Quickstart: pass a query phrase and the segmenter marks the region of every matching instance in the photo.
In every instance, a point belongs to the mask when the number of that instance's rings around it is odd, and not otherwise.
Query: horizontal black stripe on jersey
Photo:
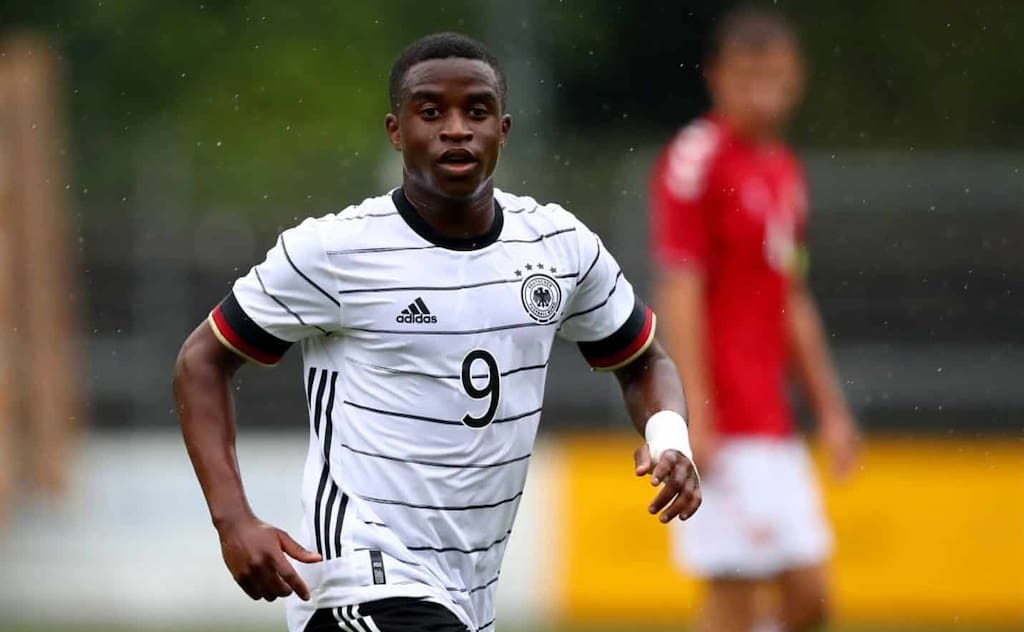
[[[407,546],[408,551],[428,551],[440,553],[453,553],[471,554],[485,552],[506,541],[512,533],[510,528],[505,535],[488,545],[469,549],[464,549],[456,547],[441,547],[419,546]]]
[[[471,505],[457,505],[445,506],[425,505],[407,502],[394,499],[386,499],[362,495],[358,496],[368,502],[379,504],[393,505],[416,509],[439,511],[467,511],[487,509],[492,509],[516,501],[524,494],[521,491],[511,497],[490,503]]]
[[[387,372],[392,374],[405,375],[430,378],[435,379],[462,379],[461,374],[436,374],[424,372],[404,370],[361,362],[350,359],[352,361],[362,366]],[[506,377],[520,372],[543,369],[548,366],[548,361],[541,364],[529,365],[512,369],[499,373],[500,377]],[[477,373],[470,376],[475,379],[481,379],[489,377],[489,373]]]
[[[326,254],[331,255],[364,254],[435,249],[441,247],[436,245],[423,245],[417,246],[376,247],[335,250],[326,251]],[[555,236],[576,231],[576,227],[570,227],[543,234],[531,239],[498,239],[493,243],[521,243],[525,244],[536,243]]]
[[[472,594],[479,591],[484,590],[495,584],[499,579],[500,573],[496,576],[493,579],[482,585],[470,589],[454,587],[445,587],[446,590],[450,592],[464,592],[468,594]]]
[[[388,410],[371,407],[345,400],[344,404],[358,409],[382,415],[440,424],[460,426],[464,425],[462,421],[458,420],[447,420]],[[509,417],[495,419],[490,423],[494,424],[511,422],[540,413],[542,410],[542,406],[535,409]]]
[[[391,212],[377,213],[367,213],[355,216],[341,217],[337,216],[331,219],[338,221],[350,221],[368,218],[374,218],[394,216],[398,216],[400,214],[396,211],[389,211]]]
[[[447,291],[471,289],[493,285],[521,282],[523,278],[520,277],[516,278],[492,280],[468,284],[449,286],[401,286],[374,288],[358,288],[338,291],[338,294],[370,293],[404,291],[418,292],[439,291]],[[552,275],[555,277],[553,278],[564,279],[574,278],[578,276],[578,272]]]
[[[472,594],[489,588],[495,584],[499,579],[498,575],[488,582],[480,586],[478,586],[468,590],[468,594]]]
[[[494,625],[496,619],[493,619],[488,622],[483,624],[480,626],[476,628],[476,632],[481,632],[486,629]]]
[[[576,231],[576,227],[570,227],[543,234],[535,238],[529,239],[501,239],[497,240],[497,243],[535,243],[551,237]]]
[[[368,333],[385,334],[416,335],[466,335],[484,333],[530,327],[543,327],[557,325],[557,320],[550,323],[539,323],[531,321],[471,330],[448,330],[428,329],[422,330],[384,329],[380,329],[353,327],[348,327],[347,331],[359,331]]]
[[[437,467],[460,469],[466,468],[471,469],[485,469],[499,467],[522,461],[531,458],[531,453],[511,459],[490,463],[483,464],[461,463],[457,464],[405,458],[392,456],[366,451],[354,448],[343,442],[340,446],[351,452],[365,456],[398,462]]]
[[[289,253],[284,239],[284,235],[282,234],[279,239],[284,254],[288,262],[295,272],[301,277],[310,285],[317,290],[329,300],[337,306],[340,307],[340,302],[333,296],[316,283],[296,266]]]
[[[423,246],[382,247],[377,247],[335,250],[329,250],[325,253],[332,256],[337,255],[358,254],[381,253],[400,251],[425,250],[438,248],[434,245],[427,245]]]
[[[603,301],[591,307],[571,314],[565,317],[562,321],[563,324],[571,319],[593,312],[607,304],[616,291],[620,280],[623,276],[621,268],[617,273],[612,287]]]
[[[531,214],[535,212],[541,208],[540,206],[535,206],[529,209],[525,208],[509,210],[505,210],[506,213],[513,214],[520,214],[524,213]]]

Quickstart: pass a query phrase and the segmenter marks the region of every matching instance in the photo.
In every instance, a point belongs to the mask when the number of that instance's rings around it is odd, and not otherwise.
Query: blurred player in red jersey
[[[708,581],[701,623],[705,632],[745,632],[761,628],[754,595],[766,582],[779,585],[780,602],[777,624],[788,630],[810,630],[822,625],[827,617],[826,564],[832,544],[808,454],[795,433],[793,414],[787,396],[788,371],[793,368],[818,423],[819,434],[837,476],[849,474],[855,460],[856,426],[842,394],[828,351],[820,315],[804,279],[806,260],[803,242],[808,209],[802,166],[778,137],[802,91],[803,67],[797,36],[788,21],[772,11],[743,7],[727,15],[717,26],[705,63],[705,75],[712,102],[712,110],[680,131],[660,156],[651,181],[652,232],[659,273],[657,289],[664,339],[680,370],[688,397],[693,446],[703,476],[704,506],[676,532],[678,558],[690,572]]]

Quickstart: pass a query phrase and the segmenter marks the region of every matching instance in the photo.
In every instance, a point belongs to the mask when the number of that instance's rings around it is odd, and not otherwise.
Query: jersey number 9
[[[495,358],[487,351],[480,349],[476,349],[469,352],[464,359],[461,372],[462,384],[464,389],[468,396],[474,399],[482,399],[489,398],[488,407],[482,416],[475,417],[468,413],[461,419],[463,423],[472,428],[482,428],[490,424],[493,420],[498,407],[500,394],[500,376]],[[478,387],[474,384],[472,370],[474,365],[478,360],[483,361],[487,369],[487,381],[482,387]]]

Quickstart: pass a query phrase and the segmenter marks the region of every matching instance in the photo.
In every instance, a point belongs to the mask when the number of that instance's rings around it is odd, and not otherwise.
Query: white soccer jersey
[[[289,600],[289,629],[302,630],[315,609],[351,605],[388,597],[421,597],[447,606],[473,631],[491,628],[494,622],[496,589],[503,553],[513,526],[540,417],[549,355],[556,335],[575,342],[594,368],[609,369],[624,365],[644,351],[654,338],[654,315],[639,299],[598,237],[562,207],[495,191],[495,220],[489,233],[471,241],[437,236],[399,190],[284,231],[264,262],[250,269],[209,317],[219,339],[249,360],[274,365],[292,343],[301,341],[311,437],[302,493],[305,515],[300,541],[323,556],[323,562],[298,568],[311,587],[312,601]]]

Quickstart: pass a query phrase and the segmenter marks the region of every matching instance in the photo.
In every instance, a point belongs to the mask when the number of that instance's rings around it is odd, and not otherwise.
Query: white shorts
[[[701,473],[703,503],[694,516],[686,522],[673,521],[673,552],[676,560],[690,573],[702,578],[733,577],[757,579],[770,577],[788,569],[817,564],[827,560],[832,548],[832,536],[822,509],[819,490],[808,454],[803,442],[795,439],[739,438],[724,440],[711,471]]]

